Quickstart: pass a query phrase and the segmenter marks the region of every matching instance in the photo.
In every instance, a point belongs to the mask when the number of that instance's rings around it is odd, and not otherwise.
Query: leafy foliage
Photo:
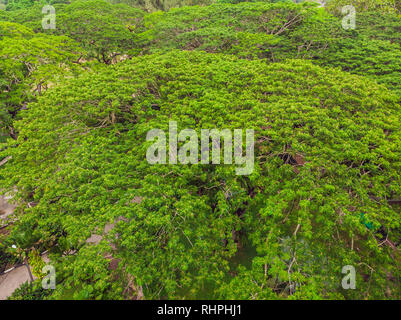
[[[123,54],[129,54],[133,46],[134,37],[129,29],[130,25],[134,27],[143,14],[141,10],[135,9],[122,4],[113,5],[103,0],[92,0],[90,1],[76,1],[65,7],[62,11],[57,14],[57,25],[56,32],[59,34],[64,34],[79,42],[89,53],[88,58],[95,57],[98,61],[110,64],[113,58]]]
[[[30,8],[37,6],[35,5],[40,5],[41,8],[45,5],[49,4],[51,5],[63,3],[70,3],[70,1],[68,0],[2,0],[5,4],[5,9],[8,11],[14,11],[22,9],[32,9]]]
[[[344,6],[350,5],[354,6],[358,13],[366,11],[374,11],[381,14],[385,14],[397,12],[400,12],[401,8],[401,3],[397,0],[329,0],[327,4],[327,9],[334,13],[341,14],[341,8]]]
[[[385,41],[398,42],[401,36],[397,30],[401,28],[401,20],[391,13],[384,18],[380,13],[367,12],[357,17],[358,25],[357,30],[348,31],[342,30],[340,21],[309,2],[299,5],[292,3],[241,3],[237,5],[219,4],[203,7],[180,8],[164,13],[158,12],[145,16],[144,23],[145,31],[138,34],[138,44],[143,48],[142,53],[166,51],[173,49],[200,50],[214,53],[219,52],[235,55],[242,58],[255,59],[255,58],[266,59],[273,62],[282,61],[288,58],[297,58],[310,59],[321,65],[339,67],[348,72],[368,76],[400,94],[401,90],[400,79],[400,62],[401,48],[396,42],[392,44]],[[377,20],[381,20],[379,25],[374,26]]]
[[[361,213],[374,225],[384,225],[391,239],[400,227],[400,212],[387,201],[400,193],[400,110],[396,96],[374,82],[333,69],[323,69],[305,61],[289,61],[277,64],[237,59],[233,56],[195,52],[174,51],[164,55],[143,56],[70,80],[41,96],[37,103],[31,103],[17,124],[19,136],[2,155],[12,155],[12,159],[1,171],[4,186],[17,186],[20,202],[35,201],[39,205],[25,210],[15,229],[32,229],[42,243],[59,244],[54,257],[66,286],[83,285],[76,298],[134,297],[159,298],[194,298],[203,296],[225,298],[384,298],[388,291],[393,299],[399,296],[400,271],[390,248],[379,246],[374,233],[359,222]],[[180,128],[253,128],[256,132],[256,162],[254,173],[248,177],[235,175],[234,165],[150,165],[146,160],[146,132],[154,127],[168,131],[168,120],[176,120]],[[233,268],[231,263],[245,234],[256,251],[250,267]],[[348,264],[358,266],[358,283],[362,289],[350,293],[340,289],[341,267]],[[86,242],[92,232],[102,235],[104,239],[97,244]],[[109,268],[110,257],[119,261],[116,272]],[[109,233],[103,231],[106,224],[119,220]],[[62,296],[64,286],[59,286],[56,296]],[[73,250],[75,255],[62,255]],[[156,103],[160,110],[152,109]]]
[[[33,250],[29,252],[29,265],[31,266],[32,274],[36,277],[40,279],[44,278],[43,277],[42,269],[45,265],[45,263],[39,254],[37,250]]]
[[[15,291],[8,299],[9,300],[43,300],[47,298],[47,297],[51,292],[48,290],[43,289],[40,281],[36,281],[32,283],[26,282],[23,284],[17,289]]]
[[[83,49],[80,53],[82,58],[89,60],[96,58],[99,62],[109,64],[119,56],[128,55],[136,52],[134,42],[135,38],[133,34],[135,27],[141,20],[144,13],[143,11],[123,4],[112,4],[103,0],[77,0],[68,5],[64,4],[54,5],[56,12],[56,29],[43,30],[42,25],[42,20],[44,16],[42,13],[42,5],[38,4],[34,5],[31,10],[18,10],[14,11],[10,14],[0,16],[0,19],[20,23],[32,28],[36,32],[52,33],[56,35],[64,35],[78,42]]]
[[[10,299],[145,299],[176,298],[270,299],[399,299],[401,278],[400,255],[396,245],[401,243],[400,195],[401,143],[401,63],[401,29],[398,2],[354,0],[357,10],[357,30],[342,30],[341,1],[331,1],[326,9],[310,3],[297,4],[292,1],[248,2],[225,0],[209,5],[209,1],[98,0],[54,1],[57,13],[56,30],[42,30],[42,2],[15,0],[0,15],[0,116],[2,129],[14,138],[0,144],[0,161],[7,157],[8,161],[0,166],[0,186],[14,191],[18,204],[11,233],[0,242],[0,268],[5,269],[8,264],[28,257],[36,275],[41,276],[42,261],[38,253],[46,249],[57,272],[57,289],[45,292],[38,282],[23,285]],[[150,165],[146,160],[146,133],[157,127],[166,132],[171,120],[177,121],[179,129],[255,129],[255,171],[249,176],[236,176],[235,165]],[[341,267],[350,264],[357,268],[358,291],[341,289]],[[14,255],[4,248],[17,244]],[[384,245],[384,238],[394,243],[393,247]]]
[[[304,48],[318,50],[325,46],[336,31],[332,24],[339,26],[338,22],[321,9],[310,3],[299,5],[292,3],[241,3],[236,5],[228,4],[217,4],[205,7],[188,7],[170,10],[166,13],[157,12],[146,16],[144,22],[146,29],[144,33],[138,35],[145,52],[154,52],[171,49],[202,50],[209,52],[221,52],[234,54],[247,58],[268,58],[274,61],[288,57],[296,58],[306,54]],[[328,31],[321,37],[317,31],[323,24]]]
[[[112,4],[103,0],[88,0],[90,1],[79,0],[75,1],[68,5],[63,4],[55,5],[56,15],[56,30],[42,30],[42,19],[44,16],[41,12],[42,6],[37,5],[31,10],[18,10],[12,13],[9,17],[4,19],[26,25],[31,28],[36,32],[43,32],[66,36],[79,42],[82,48],[81,56],[88,60],[95,58],[100,62],[110,64],[116,57],[124,55],[131,54],[134,47],[134,38],[133,33],[135,26],[141,19],[144,14],[142,10],[136,9],[123,4]]]
[[[375,80],[379,83],[383,84],[401,97],[401,48],[399,44],[392,44],[388,41],[376,40],[356,40],[348,37],[348,39],[340,40],[328,50],[324,54],[320,59],[320,63],[327,66],[340,66],[342,70],[357,74],[363,75],[371,78]]]
[[[78,47],[76,43],[67,37],[38,34],[33,33],[30,29],[18,24],[0,21],[0,130],[10,132],[13,136],[12,122],[18,111],[25,106],[28,102],[32,101],[52,84],[58,81],[61,76],[65,76],[65,69],[73,70],[73,61],[77,59]]]
[[[214,0],[110,0],[111,3],[123,3],[128,5],[132,7],[139,8],[143,9],[148,12],[152,12],[161,10],[166,11],[171,10],[169,9],[186,6],[203,5],[209,5],[215,2]]]
[[[393,43],[397,43],[401,45],[401,20],[400,16],[393,14],[389,14],[383,15],[378,12],[370,11],[368,12],[359,13],[357,17],[357,26],[356,32],[361,35],[370,39],[387,40]]]
[[[7,268],[8,265],[14,263],[15,261],[15,259],[12,254],[7,251],[6,248],[2,242],[0,245],[0,273],[4,272]]]

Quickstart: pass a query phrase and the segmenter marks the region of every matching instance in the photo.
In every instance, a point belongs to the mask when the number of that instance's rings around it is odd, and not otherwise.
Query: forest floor
[[[16,289],[20,286],[25,282],[30,280],[29,275],[27,268],[23,265],[5,274],[0,276],[0,300],[4,300],[13,293],[15,289]],[[4,220],[14,212],[15,206],[8,202],[9,198],[4,195],[0,195],[0,226],[2,226]]]
[[[5,300],[19,287],[25,282],[30,280],[29,274],[26,266],[24,265],[23,265],[1,276],[0,277],[0,300]]]
[[[9,203],[8,200],[11,198],[5,195],[0,195],[0,225],[1,227],[1,222],[14,212],[15,208],[15,205]]]

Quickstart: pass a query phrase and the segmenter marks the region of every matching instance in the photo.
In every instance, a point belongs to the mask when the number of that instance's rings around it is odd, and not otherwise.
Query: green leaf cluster
[[[53,258],[62,274],[56,297],[61,297],[70,287],[83,286],[74,298],[144,297],[148,298],[285,298],[385,298],[389,291],[392,298],[399,297],[400,268],[394,260],[391,249],[379,246],[374,233],[360,223],[361,211],[371,223],[384,226],[392,239],[400,231],[400,211],[388,201],[400,194],[401,144],[400,107],[394,94],[370,80],[334,69],[322,68],[301,59],[272,64],[257,60],[238,59],[234,56],[199,52],[173,51],[163,55],[144,56],[71,79],[49,91],[22,112],[22,119],[17,122],[18,140],[1,154],[13,157],[1,171],[3,186],[17,186],[19,201],[35,201],[37,205],[23,211],[10,238],[20,229],[27,228],[39,236],[36,240],[51,246],[57,243]],[[249,176],[236,176],[235,165],[150,165],[146,160],[146,132],[157,127],[166,131],[170,120],[178,121],[179,129],[188,128],[251,128],[255,130],[255,171]],[[359,291],[350,292],[341,289],[341,267],[348,264],[357,266]],[[245,236],[254,251],[249,267],[232,265]],[[95,233],[104,237],[98,244],[88,243],[87,239]],[[110,268],[111,259],[118,259],[118,268]],[[105,233],[105,225],[115,222],[115,227]]]

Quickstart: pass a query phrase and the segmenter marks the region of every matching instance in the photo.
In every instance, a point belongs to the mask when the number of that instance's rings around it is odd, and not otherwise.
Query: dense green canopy
[[[43,5],[39,4],[35,5],[29,10],[16,10],[10,13],[4,13],[0,18],[24,24],[38,32],[52,33],[58,35],[65,35],[79,42],[85,51],[81,54],[87,59],[95,58],[101,62],[108,64],[112,62],[114,58],[130,53],[134,48],[134,42],[135,38],[132,33],[134,27],[144,14],[143,10],[135,9],[123,4],[117,4],[113,5],[103,0],[83,0],[79,1],[75,1],[68,5],[64,4],[54,5],[56,14],[56,29],[42,30],[42,20],[45,15],[41,13]]]
[[[224,298],[276,298],[283,297],[308,298],[384,298],[386,287],[394,298],[399,294],[400,269],[394,263],[391,248],[379,247],[373,231],[383,224],[392,238],[400,227],[400,212],[387,201],[400,193],[401,141],[400,109],[396,96],[374,82],[333,69],[324,69],[301,60],[269,65],[259,60],[248,61],[225,55],[174,51],[165,55],[144,56],[102,69],[96,74],[89,73],[55,88],[30,105],[17,125],[19,136],[14,146],[2,153],[13,157],[1,172],[5,185],[17,187],[20,200],[37,202],[37,206],[25,210],[10,238],[22,247],[59,245],[54,250],[54,260],[58,261],[63,285],[56,288],[55,297],[64,297],[69,286],[80,286],[76,298],[143,296],[147,298],[194,298],[202,296]],[[235,175],[235,165],[150,165],[146,160],[146,132],[156,127],[168,131],[169,120],[177,121],[179,130],[185,128],[242,128],[255,129],[255,171],[249,176]],[[360,290],[352,292],[340,290],[341,267],[348,264],[357,265]],[[85,243],[92,233],[103,234],[105,238],[97,245]],[[107,269],[109,256],[119,260],[118,270],[113,272]],[[103,233],[105,225],[120,218],[120,222],[106,237]],[[370,231],[359,221],[362,212],[375,227]],[[237,260],[243,250],[250,255],[247,267]],[[77,250],[75,255],[61,256],[70,250]],[[387,278],[389,272],[396,278],[395,283]],[[130,280],[132,291],[123,291]],[[371,277],[368,284],[361,279],[366,276]]]
[[[95,0],[51,1],[56,9],[56,30],[42,30],[42,2],[25,0],[7,1],[6,11],[0,10],[0,129],[13,138],[5,141],[0,132],[0,193],[11,191],[18,206],[8,228],[0,234],[0,272],[26,256],[38,278],[43,262],[38,254],[48,250],[51,263],[57,269],[57,286],[54,291],[42,289],[39,280],[16,291],[12,299],[158,299],[162,298],[287,299],[401,299],[401,255],[398,247],[401,242],[401,58],[401,21],[397,4],[392,0],[351,0],[358,10],[356,30],[344,30],[341,26],[343,0],[334,0],[324,9],[314,4],[289,1],[244,2],[235,0],[210,1],[206,0]],[[151,129],[162,129],[168,135],[170,121],[178,122],[178,130],[193,129],[200,135],[202,129],[253,129],[255,133],[254,169],[250,175],[237,175],[238,164],[150,164],[146,158],[150,142],[145,139]],[[341,286],[342,266],[351,265],[357,269],[357,290],[344,290]]]
[[[326,3],[327,10],[336,14],[341,14],[343,7],[351,5],[355,7],[356,11],[359,13],[367,11],[375,11],[380,14],[399,13],[401,12],[401,3],[397,0],[327,0],[327,5]]]
[[[401,46],[397,43],[392,43],[388,41],[362,38],[359,39],[350,38],[339,40],[320,56],[317,62],[322,65],[340,67],[342,70],[357,74],[366,76],[384,85],[398,95],[401,102]]]
[[[0,132],[7,132],[13,135],[12,122],[18,111],[29,102],[34,100],[36,96],[41,94],[48,86],[57,82],[60,78],[72,73],[75,68],[72,62],[78,58],[78,52],[81,50],[74,41],[64,36],[56,36],[41,34],[36,34],[30,29],[18,24],[0,21]]]
[[[342,15],[335,17],[313,3],[307,2],[299,4],[288,2],[259,2],[255,3],[243,2],[235,5],[223,3],[204,6],[174,8],[167,12],[160,11],[145,15],[138,10],[122,5],[112,5],[102,0],[78,1],[70,5],[57,5],[57,34],[65,34],[80,42],[82,46],[88,50],[84,55],[88,58],[95,57],[101,62],[110,63],[115,59],[129,55],[165,52],[174,49],[197,50],[226,53],[249,59],[260,58],[275,62],[291,58],[312,59],[316,64],[340,67],[345,71],[368,76],[392,89],[397,93],[401,93],[399,60],[401,53],[401,20],[394,10],[388,10],[385,16],[379,11],[358,11],[356,30],[343,30],[341,26]],[[25,24],[37,31],[41,31],[41,5],[32,10],[16,10],[8,17],[12,21]],[[364,8],[377,8],[372,4],[363,4]],[[342,7],[341,3],[331,3],[331,7]],[[135,7],[136,3],[126,2]]]
[[[384,19],[379,12],[358,14],[358,30],[345,31],[341,27],[341,21],[311,3],[296,4],[292,3],[241,3],[237,5],[225,4],[218,4],[205,7],[188,7],[171,10],[166,13],[157,12],[146,16],[144,21],[145,31],[138,34],[138,42],[144,53],[165,51],[170,49],[199,50],[233,54],[242,58],[260,58],[275,62],[290,58],[312,59],[315,63],[327,66],[341,67],[345,71],[368,76],[392,89],[397,93],[401,94],[400,67],[401,48],[398,43],[401,37],[396,35],[401,31],[400,18],[393,14],[388,14]]]
[[[88,58],[94,57],[98,60],[109,65],[115,57],[130,53],[134,46],[134,38],[129,27],[136,24],[139,19],[143,16],[143,11],[120,4],[113,5],[101,0],[92,0],[90,1],[77,1],[65,7],[57,12],[57,27],[55,32],[58,34],[64,34],[79,42],[91,54]]]
[[[171,49],[202,50],[209,52],[218,52],[231,53],[246,58],[268,58],[274,61],[289,57],[294,58],[306,56],[311,52],[315,53],[325,47],[340,30],[340,22],[335,18],[313,4],[278,3],[256,2],[258,3],[216,4],[204,7],[188,7],[173,9],[168,12],[155,12],[144,17],[145,32],[137,36],[143,40],[141,44],[145,52],[152,52]]]

